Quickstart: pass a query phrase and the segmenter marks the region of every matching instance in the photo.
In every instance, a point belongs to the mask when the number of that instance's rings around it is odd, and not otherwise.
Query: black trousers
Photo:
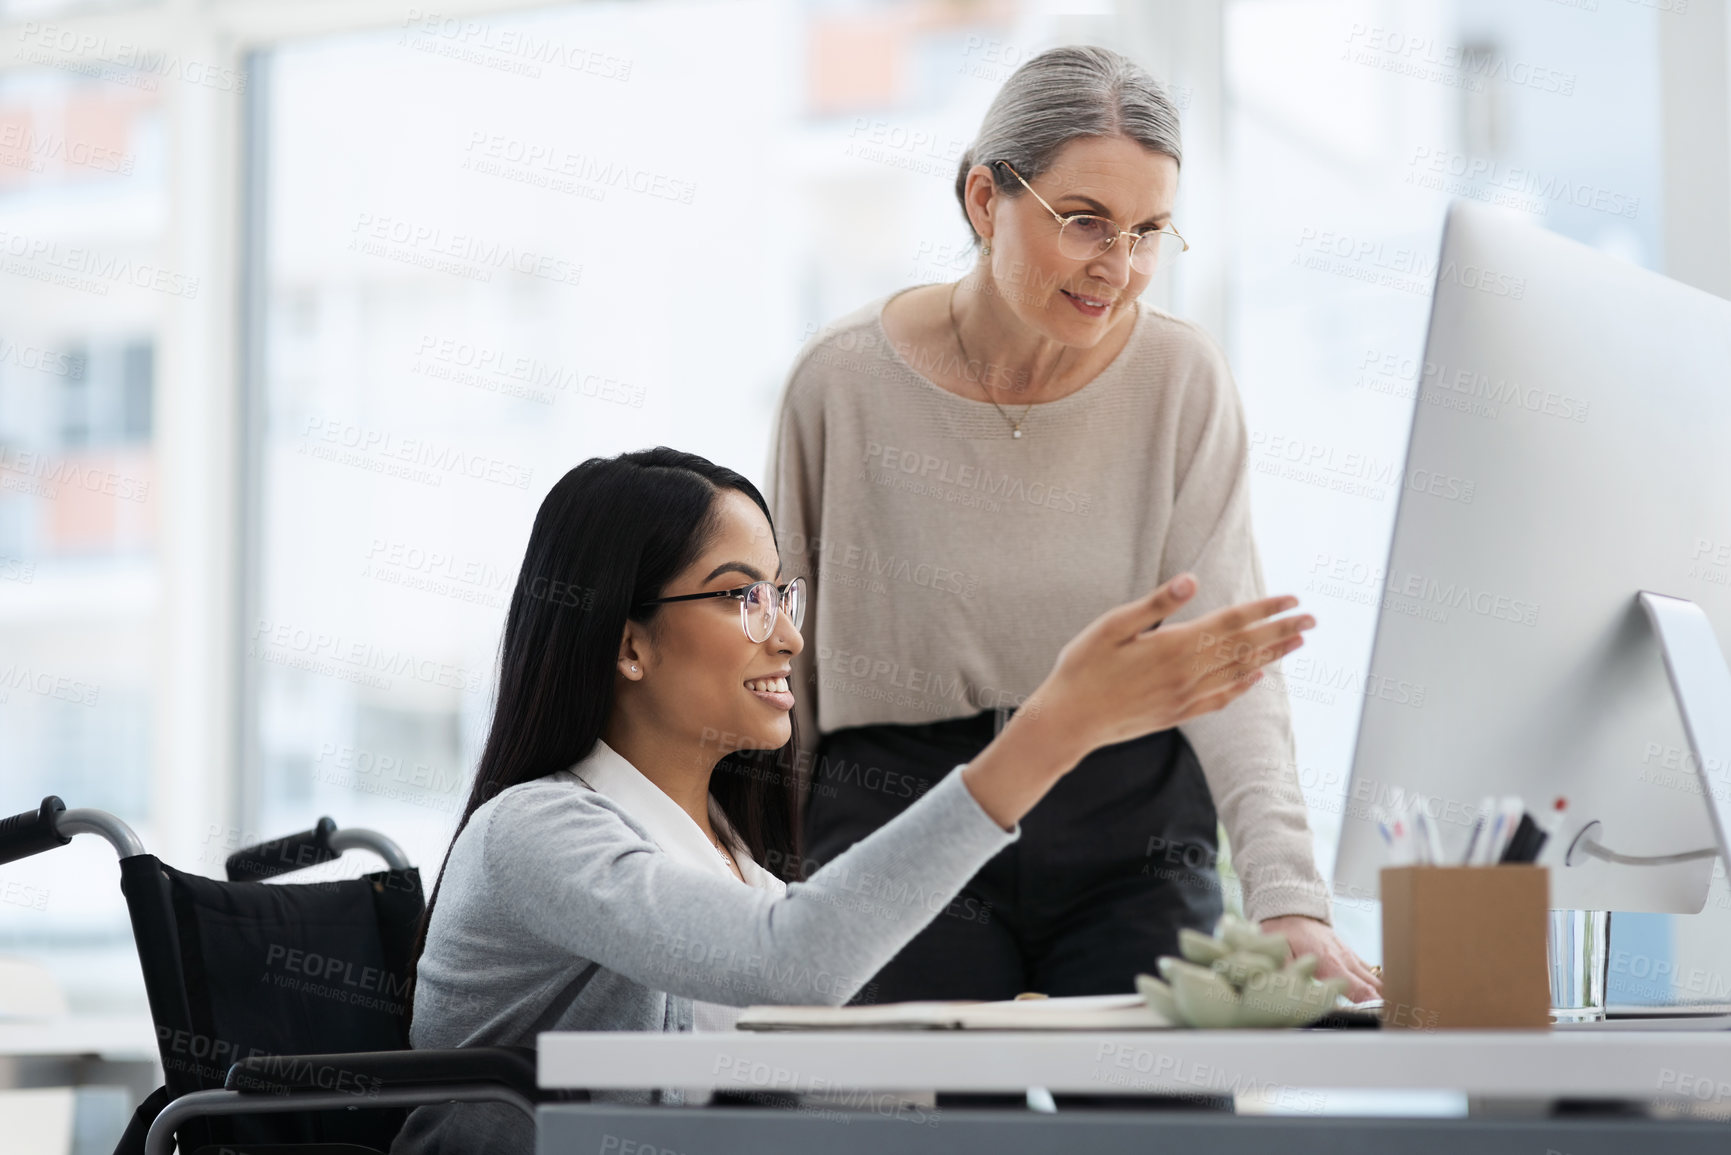
[[[1216,810],[1194,752],[1178,730],[1168,730],[1093,751],[1022,819],[1020,839],[989,861],[956,899],[867,984],[853,1001],[878,1003],[926,999],[1008,999],[1027,990],[1058,996],[1132,992],[1136,973],[1154,973],[1159,956],[1176,953],[1181,926],[1211,932],[1223,908],[1217,873]],[[872,725],[831,732],[819,744],[804,823],[806,854],[820,866],[893,818],[953,768],[972,759],[996,735],[996,710],[970,717],[920,725]]]

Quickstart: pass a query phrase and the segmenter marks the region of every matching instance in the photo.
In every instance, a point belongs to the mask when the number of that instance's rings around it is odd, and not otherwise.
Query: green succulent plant
[[[1307,1026],[1334,1008],[1348,985],[1344,978],[1315,979],[1316,955],[1309,954],[1289,959],[1290,947],[1284,935],[1265,934],[1239,916],[1229,913],[1223,915],[1212,937],[1187,928],[1179,932],[1180,959],[1167,955],[1157,961],[1160,978],[1142,973],[1136,977],[1137,989],[1152,1009],[1173,1022],[1196,1028],[1267,1028]]]

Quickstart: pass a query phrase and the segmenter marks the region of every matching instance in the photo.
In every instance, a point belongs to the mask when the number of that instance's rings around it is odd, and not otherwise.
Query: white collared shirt
[[[657,846],[680,861],[738,882],[719,852],[691,816],[668,795],[607,743],[597,738],[593,752],[567,770],[579,783],[614,801],[646,829]],[[742,1008],[693,1000],[694,1029],[698,1031],[732,1031]],[[756,863],[748,851],[742,845],[732,854],[746,885],[780,895],[786,893],[786,883]],[[712,796],[708,799],[711,825],[731,844],[738,845],[725,816]]]

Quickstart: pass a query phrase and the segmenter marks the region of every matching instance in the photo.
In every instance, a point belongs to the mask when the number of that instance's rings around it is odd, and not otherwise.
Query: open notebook
[[[1099,1031],[1173,1029],[1180,1027],[1151,1008],[1138,993],[1114,995],[1033,999],[995,1002],[938,1001],[843,1007],[762,1005],[745,1008],[738,1020],[737,1029],[757,1031],[837,1030],[1050,1030]],[[1343,1004],[1315,1026],[1324,1027],[1377,1027],[1381,999],[1361,1003]]]
[[[737,1029],[763,1031],[863,1029],[1090,1030],[1162,1029],[1176,1026],[1152,1009],[1139,994],[1130,994],[1017,1000],[996,1002],[936,1001],[841,1007],[760,1005],[746,1008],[738,1020]]]

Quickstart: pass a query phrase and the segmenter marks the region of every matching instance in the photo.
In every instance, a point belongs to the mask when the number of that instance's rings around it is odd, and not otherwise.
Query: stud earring
[[[639,668],[635,663],[631,667],[632,672],[637,672]]]

